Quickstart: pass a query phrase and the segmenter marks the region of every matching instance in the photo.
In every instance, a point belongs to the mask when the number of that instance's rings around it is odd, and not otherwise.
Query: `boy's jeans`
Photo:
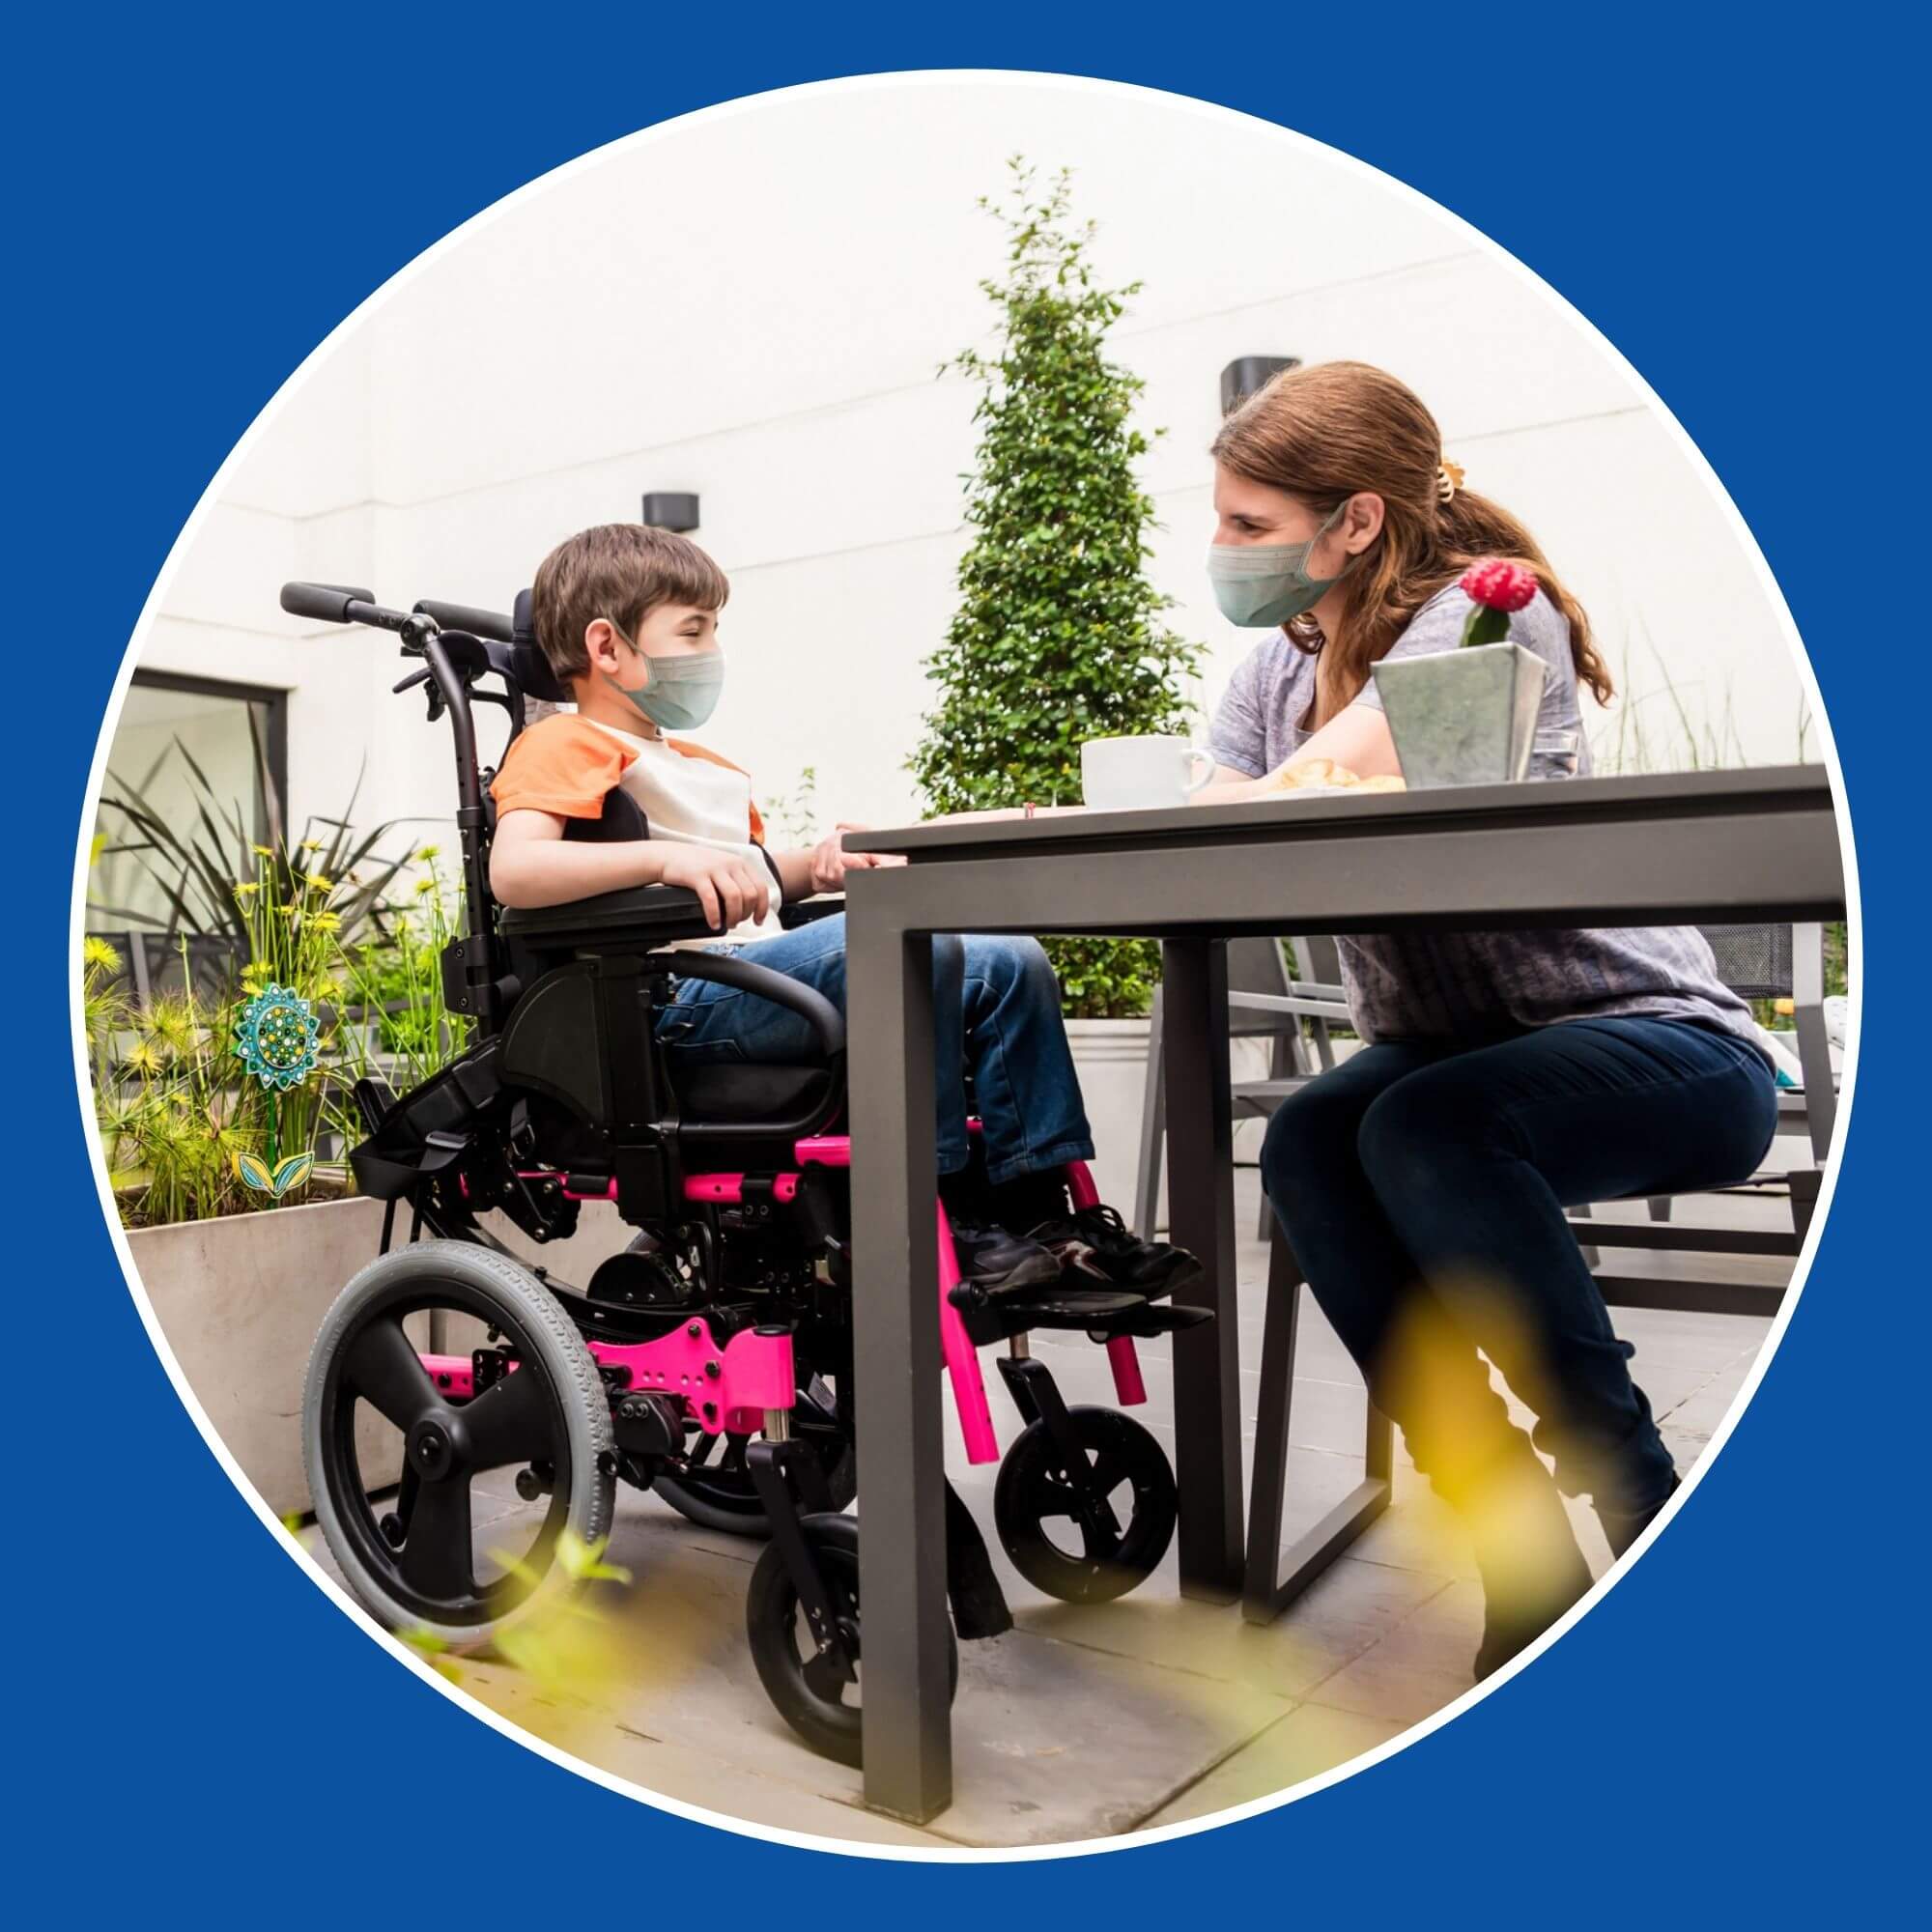
[[[995,1184],[1094,1156],[1094,1149],[1061,1013],[1058,984],[1042,949],[1031,939],[941,935],[932,940],[937,1076],[937,1169],[942,1176],[963,1170],[969,1158],[965,1075],[971,1075],[989,1179]],[[787,1009],[716,982],[684,978],[658,1019],[656,1033],[671,1066],[733,1061],[773,1064],[808,1063],[816,1057],[816,1041],[807,1021]],[[845,917],[839,913],[781,935],[720,949],[812,986],[845,1012]]]

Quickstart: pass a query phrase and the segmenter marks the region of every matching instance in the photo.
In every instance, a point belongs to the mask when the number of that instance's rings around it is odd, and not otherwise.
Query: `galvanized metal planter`
[[[1373,668],[1406,781],[1417,789],[1515,781],[1526,776],[1547,672],[1544,661],[1522,646],[1505,641],[1378,664]]]

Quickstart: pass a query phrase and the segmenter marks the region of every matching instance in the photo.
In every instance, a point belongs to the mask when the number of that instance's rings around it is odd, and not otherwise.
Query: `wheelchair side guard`
[[[796,1398],[792,1338],[789,1329],[748,1329],[719,1346],[706,1320],[697,1316],[659,1341],[626,1345],[587,1339],[590,1353],[610,1381],[622,1392],[668,1396],[680,1402],[705,1434],[753,1433],[762,1428],[767,1411],[790,1409]],[[439,1392],[455,1399],[468,1399],[476,1393],[474,1356],[422,1353],[420,1358]],[[814,1461],[811,1471],[823,1483]]]

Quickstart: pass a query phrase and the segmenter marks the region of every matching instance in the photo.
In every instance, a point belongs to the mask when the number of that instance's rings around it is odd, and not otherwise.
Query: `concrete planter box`
[[[1521,646],[1507,641],[1377,664],[1373,671],[1406,783],[1417,789],[1519,781],[1527,775],[1547,672],[1543,660]]]
[[[1132,1218],[1151,1022],[1143,1019],[1077,1019],[1066,1021],[1066,1031],[1096,1148],[1096,1157],[1091,1164],[1102,1199]]]
[[[214,1428],[253,1486],[279,1515],[309,1509],[299,1437],[302,1388],[309,1350],[326,1311],[353,1274],[377,1256],[384,1209],[373,1200],[352,1199],[129,1232],[128,1242],[140,1279],[183,1372]],[[359,1445],[365,1458],[376,1459],[381,1433],[372,1430]],[[380,1472],[384,1481],[399,1473],[392,1468]]]
[[[311,1506],[301,1461],[299,1418],[308,1352],[326,1312],[350,1278],[378,1255],[383,1204],[357,1198],[129,1232],[128,1243],[144,1288],[189,1385],[250,1483],[276,1513],[306,1512]],[[521,1255],[581,1287],[602,1258],[622,1247],[629,1234],[611,1206],[586,1205],[574,1237],[542,1249],[496,1216],[486,1217],[491,1230]],[[359,1440],[360,1464],[373,1483],[395,1480],[400,1437],[372,1423]],[[426,1319],[419,1341],[431,1347]]]

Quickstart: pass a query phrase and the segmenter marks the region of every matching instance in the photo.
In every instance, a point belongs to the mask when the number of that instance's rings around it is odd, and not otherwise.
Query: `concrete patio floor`
[[[593,1766],[647,1790],[752,1824],[870,1845],[1012,1847],[1087,1839],[1196,1819],[1295,1786],[1396,1737],[1468,1690],[1483,1608],[1465,1541],[1398,1448],[1395,1504],[1275,1626],[1249,1629],[1237,1608],[1181,1601],[1173,1557],[1136,1593],[1112,1605],[1072,1607],[1032,1591],[1000,1554],[992,1521],[993,1468],[967,1465],[948,1406],[948,1468],[982,1527],[1019,1625],[1004,1638],[963,1646],[953,1723],[955,1804],[922,1830],[864,1810],[859,1774],[813,1756],[780,1720],[755,1679],[742,1628],[746,1582],[761,1547],[694,1527],[656,1499],[620,1487],[610,1559],[633,1573],[633,1586],[601,1585],[594,1661],[558,1673],[461,1659],[461,1688],[507,1720]],[[1682,1471],[1699,1458],[1742,1389],[1772,1323],[1762,1319],[1618,1311],[1615,1321]],[[1291,1536],[1342,1497],[1359,1477],[1365,1396],[1358,1376],[1312,1301],[1304,1301],[1285,1526]],[[1252,1455],[1266,1250],[1255,1239],[1256,1177],[1237,1175],[1244,1454]],[[1114,1402],[1103,1350],[1041,1336],[1036,1343],[1070,1401]],[[1150,1404],[1137,1413],[1172,1451],[1170,1373],[1164,1347],[1144,1351]],[[1732,1199],[1685,1205],[1685,1218],[1777,1226],[1783,1202]],[[1571,1505],[1581,1543],[1599,1575],[1609,1555],[1588,1505]],[[1003,1446],[1018,1426],[999,1378],[987,1376]],[[506,1525],[523,1512],[503,1472],[497,1479]],[[302,1539],[332,1569],[313,1528]]]

